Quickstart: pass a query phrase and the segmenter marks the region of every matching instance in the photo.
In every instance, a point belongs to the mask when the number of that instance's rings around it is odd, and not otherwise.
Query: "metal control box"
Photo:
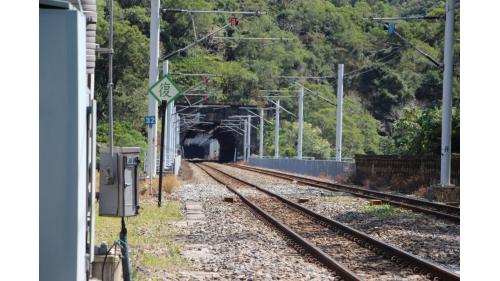
[[[136,147],[113,147],[113,156],[108,152],[101,153],[100,162],[100,176],[99,199],[99,216],[121,217],[136,216],[139,212],[138,175],[140,156],[140,148]]]

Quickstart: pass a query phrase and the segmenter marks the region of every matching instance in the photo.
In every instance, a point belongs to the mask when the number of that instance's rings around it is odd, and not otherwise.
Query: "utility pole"
[[[151,0],[151,12],[150,35],[150,56],[149,79],[149,86],[151,87],[158,79],[158,70],[159,48],[159,29],[160,25],[159,20],[159,10],[160,0]],[[157,122],[148,128],[148,167],[147,174],[150,178],[150,181],[156,173],[156,148]],[[158,117],[157,111],[158,105],[156,100],[153,96],[149,95],[148,100],[148,116],[154,116],[156,121]]]
[[[274,158],[277,159],[279,158],[279,119],[280,103],[280,99],[278,98],[275,104],[275,134],[274,138],[275,152]]]
[[[338,67],[338,71],[337,92],[337,111],[336,134],[336,142],[335,157],[336,161],[342,161],[342,116],[343,94],[343,85],[344,65],[339,63]]]
[[[302,146],[303,140],[303,112],[304,92],[304,86],[302,86],[299,93],[299,102],[298,123],[298,138],[297,153],[297,157],[298,159],[302,159],[303,149],[302,151],[303,145]]]
[[[248,122],[246,119],[244,122],[244,126],[243,143],[243,160],[246,161],[247,157],[247,142],[248,126]]]
[[[446,5],[445,39],[444,56],[443,93],[442,118],[441,168],[440,179],[440,186],[450,186],[451,147],[452,103],[452,90],[453,68],[454,29],[454,16],[455,0],[447,0]]]
[[[113,76],[113,21],[114,17],[113,8],[113,1],[109,1],[110,18],[109,33],[109,47],[110,51],[108,55],[109,57],[108,64],[109,71],[108,76],[109,74],[108,80],[109,78],[108,87],[108,93],[109,127],[109,152],[112,157],[113,153],[113,141],[114,143],[113,134]],[[111,178],[114,180],[113,170],[111,170]]]
[[[164,168],[163,170],[164,157],[165,153],[164,152],[165,146],[164,148],[165,142],[165,133],[166,113],[166,109],[167,105],[166,101],[162,101],[160,111],[161,111],[162,119],[161,131],[160,154],[159,176],[158,195],[158,207],[161,207],[162,195],[162,186],[163,174]]]
[[[247,148],[248,152],[247,153],[247,161],[250,157],[251,153],[251,126],[252,128],[251,121],[251,117],[249,114],[247,117],[247,121],[248,127],[247,125],[248,130],[247,137]]]
[[[260,108],[260,119],[259,142],[259,154],[260,158],[263,158],[263,147],[264,129],[264,109],[262,108]]]
[[[173,109],[174,101],[171,101],[167,106],[166,111],[167,109],[167,126],[166,131],[167,135],[166,140],[166,160],[165,164],[171,166],[172,162],[172,156],[173,136]]]

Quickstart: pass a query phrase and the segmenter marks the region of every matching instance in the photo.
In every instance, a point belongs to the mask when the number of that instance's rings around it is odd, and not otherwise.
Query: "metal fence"
[[[353,175],[356,170],[355,163],[351,162],[342,162],[331,160],[309,160],[289,158],[281,158],[277,159],[269,158],[249,158],[248,164],[252,166],[281,170],[287,172],[296,173],[313,176],[340,177],[347,177]]]

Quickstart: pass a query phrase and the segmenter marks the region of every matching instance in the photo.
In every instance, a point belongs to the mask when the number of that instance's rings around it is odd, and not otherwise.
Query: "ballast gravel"
[[[190,163],[193,174],[192,180],[184,184],[178,191],[181,202],[185,203],[194,202],[201,202],[203,206],[204,220],[194,223],[178,224],[178,239],[181,243],[190,261],[190,269],[168,274],[167,280],[337,280],[332,272],[317,263],[302,256],[288,244],[284,237],[256,215],[233,194],[224,187],[208,177],[202,170]],[[224,197],[232,197],[236,200],[232,203],[224,201]]]

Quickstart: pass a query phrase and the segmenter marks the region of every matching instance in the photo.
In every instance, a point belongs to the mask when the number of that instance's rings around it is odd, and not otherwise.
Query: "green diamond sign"
[[[160,102],[165,101],[168,103],[176,99],[181,93],[179,89],[175,84],[170,78],[168,75],[165,75],[148,89],[148,91],[154,98]]]

